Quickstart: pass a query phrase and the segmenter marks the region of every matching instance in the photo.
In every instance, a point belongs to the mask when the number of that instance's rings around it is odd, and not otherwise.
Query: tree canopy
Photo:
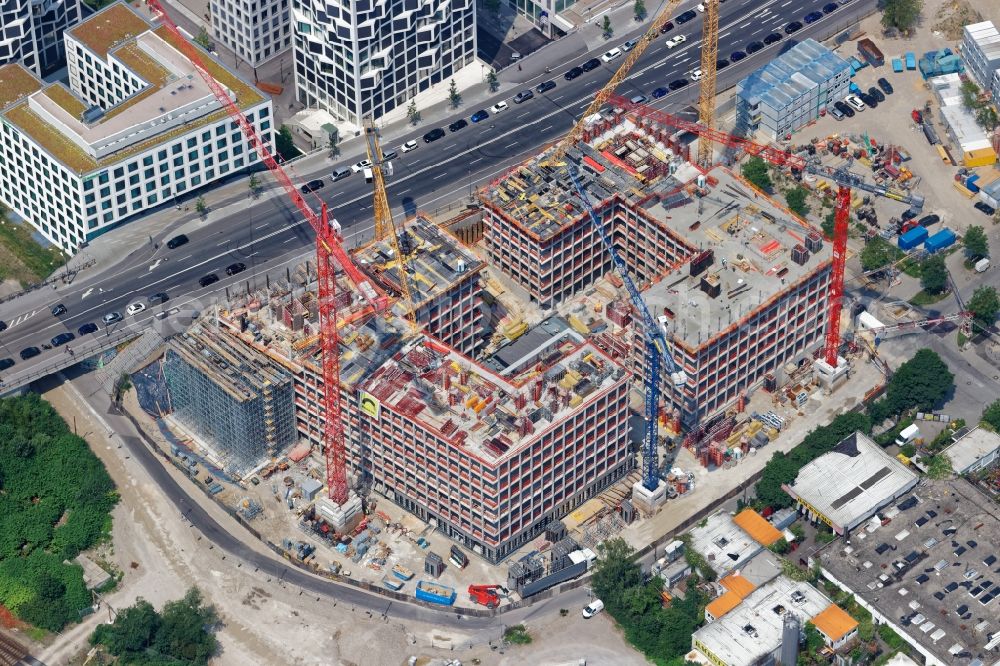
[[[913,408],[929,411],[942,402],[954,387],[954,377],[947,365],[935,351],[925,348],[920,350],[908,361],[902,364],[893,376],[887,387],[885,400],[889,415],[896,415]]]
[[[925,291],[931,294],[938,294],[944,291],[947,286],[948,279],[945,263],[945,259],[943,255],[933,255],[925,260],[921,265],[921,285]]]
[[[994,429],[994,431],[1000,432],[1000,400],[996,400],[985,409],[982,415],[982,421]]]
[[[1000,298],[995,287],[991,286],[980,286],[973,294],[967,305],[969,311],[973,313],[973,323],[974,331],[987,330],[993,325],[1000,310]]]
[[[218,643],[212,631],[219,620],[215,608],[202,603],[202,596],[198,588],[190,588],[182,599],[166,603],[162,612],[158,613],[149,602],[141,598],[133,605],[120,611],[111,625],[99,625],[90,639],[91,644],[104,646],[111,654],[119,657],[123,664],[208,664],[209,659],[217,651]]]
[[[100,461],[92,453],[83,439],[74,435],[50,405],[34,393],[0,401],[0,573],[0,603],[21,619],[50,631],[60,630],[68,623],[79,619],[79,611],[90,605],[90,596],[84,585],[80,566],[62,563],[95,544],[110,531],[110,511],[117,501],[114,485]]]
[[[744,162],[741,169],[743,177],[758,188],[767,191],[772,187],[772,181],[769,174],[769,169],[767,163],[761,158],[753,155]]]
[[[895,28],[906,32],[913,28],[919,19],[923,4],[923,0],[883,0],[881,4],[883,12],[882,25],[886,28]]]
[[[967,230],[963,238],[963,243],[966,255],[972,260],[976,260],[989,255],[989,247],[987,235],[982,227],[978,226],[970,226]]]
[[[789,190],[785,194],[785,198],[789,209],[804,219],[808,215],[810,208],[806,202],[808,193],[804,187],[798,186]]]
[[[902,251],[898,248],[879,236],[876,236],[865,244],[865,246],[860,255],[861,264],[864,271],[871,271],[888,265],[902,256]]]

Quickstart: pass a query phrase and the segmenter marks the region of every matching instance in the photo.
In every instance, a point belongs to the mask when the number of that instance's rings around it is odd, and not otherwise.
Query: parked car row
[[[866,92],[857,87],[857,92],[848,95],[841,101],[836,101],[832,106],[828,107],[828,112],[838,121],[847,118],[852,118],[855,114],[869,108],[876,108],[878,104],[885,101],[887,95],[893,94],[893,88],[886,78],[878,78],[877,86],[871,86]]]

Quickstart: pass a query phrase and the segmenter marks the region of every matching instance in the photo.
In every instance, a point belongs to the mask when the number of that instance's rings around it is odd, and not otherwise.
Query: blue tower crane
[[[580,183],[576,167],[569,167],[571,179],[587,210],[591,221],[612,258],[616,270],[628,289],[633,304],[641,316],[646,338],[646,373],[644,378],[645,398],[644,412],[645,428],[643,447],[643,486],[650,491],[655,491],[659,483],[657,460],[659,405],[659,379],[661,359],[664,360],[674,386],[683,387],[687,381],[686,375],[673,358],[666,336],[666,316],[661,316],[658,321],[654,320],[628,272],[626,264],[617,252],[596,214],[584,189]]]

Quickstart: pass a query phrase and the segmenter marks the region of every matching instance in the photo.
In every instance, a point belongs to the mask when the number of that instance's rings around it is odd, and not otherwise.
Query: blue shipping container
[[[903,250],[909,250],[915,248],[926,240],[928,236],[927,228],[920,226],[916,226],[900,236],[898,240],[898,247]]]
[[[901,59],[897,58],[893,58],[891,62],[892,64],[892,68],[894,72],[898,73],[903,71],[903,63]]]
[[[916,60],[915,56],[913,52],[907,52],[905,55],[906,68],[909,70],[916,70]]]
[[[925,249],[929,252],[933,253],[949,246],[955,242],[957,238],[955,233],[949,229],[943,229],[927,239],[925,243]]]
[[[979,188],[976,182],[979,178],[978,173],[967,178],[965,182],[965,187],[974,193],[979,192]]]
[[[860,94],[862,91],[860,87],[855,83],[851,82],[849,86],[849,92],[853,94]]]
[[[426,601],[449,606],[453,604],[456,598],[456,593],[453,588],[433,582],[421,580],[418,584],[415,595],[418,600]]]

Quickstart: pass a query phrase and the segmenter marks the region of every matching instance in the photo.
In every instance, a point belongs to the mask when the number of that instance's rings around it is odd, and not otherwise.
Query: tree
[[[1000,123],[1000,119],[995,109],[990,105],[985,103],[975,111],[975,119],[980,126],[991,133]]]
[[[407,115],[409,120],[411,124],[415,125],[420,121],[421,115],[420,111],[418,110],[414,100],[411,100],[409,105],[407,108]]]
[[[211,50],[213,45],[209,34],[204,26],[201,26],[198,34],[193,41],[204,48],[206,50]]]
[[[942,255],[934,255],[923,261],[921,265],[921,284],[925,292],[932,294],[938,294],[943,292],[947,286],[948,280],[944,256]]]
[[[613,34],[613,29],[610,18],[607,14],[603,17],[602,30],[603,36],[607,39],[611,38]]]
[[[328,134],[328,142],[327,146],[331,157],[335,157],[340,154],[339,145],[339,135],[336,131],[332,133]]]
[[[976,289],[967,305],[968,310],[973,313],[973,332],[986,331],[993,325],[1000,310],[1000,298],[995,287],[985,285]]]
[[[992,427],[994,431],[1000,432],[1000,399],[990,404],[984,411],[982,415],[982,421]]]
[[[195,206],[197,213],[202,216],[206,216],[208,212],[208,206],[203,196],[200,196],[196,199]]]
[[[634,5],[634,16],[636,21],[641,21],[645,18],[647,14],[645,5],[644,0],[635,0]]]
[[[927,471],[927,476],[933,479],[943,479],[953,475],[953,470],[951,462],[947,454],[941,453],[928,459],[926,463]]]
[[[923,0],[884,0],[882,4],[883,13],[882,24],[884,28],[895,28],[904,32],[910,31],[917,24],[922,8]]]
[[[290,129],[285,125],[281,125],[275,139],[277,152],[282,159],[288,160],[297,156],[301,153],[295,146]]]
[[[982,227],[978,226],[970,226],[963,237],[963,241],[965,252],[969,259],[976,260],[985,257],[989,255],[989,247],[987,235]]]
[[[963,107],[968,110],[973,111],[979,108],[981,104],[979,100],[980,88],[973,80],[964,80],[960,86],[960,91]]]
[[[791,211],[804,218],[808,215],[810,208],[806,202],[808,192],[804,187],[798,186],[786,192],[785,196],[788,207]]]
[[[912,358],[900,366],[888,384],[886,392],[886,405],[889,415],[897,415],[913,408],[925,411],[932,411],[936,405],[942,402],[954,387],[954,377],[947,365],[934,351],[925,348],[919,350]]]
[[[489,88],[490,92],[495,92],[499,89],[500,85],[498,78],[494,70],[490,69],[487,74],[486,80]]]
[[[835,229],[836,215],[835,211],[829,211],[821,223],[821,230],[825,237],[829,239],[832,239]]]
[[[260,193],[261,187],[261,183],[258,176],[256,172],[251,172],[248,183],[248,188],[250,192],[251,197],[256,198]]]
[[[462,97],[458,90],[457,85],[454,79],[451,79],[449,87],[449,99],[451,104],[453,108],[457,108],[461,103]]]
[[[886,266],[899,258],[902,253],[898,248],[879,236],[876,236],[866,243],[866,244],[860,255],[861,266],[864,271],[870,271]]]
[[[111,654],[121,656],[141,654],[151,646],[155,635],[160,626],[161,619],[152,604],[140,597],[135,604],[121,610],[117,615],[113,624],[100,624],[90,638],[91,645],[103,644]]]
[[[742,166],[741,170],[743,177],[760,190],[769,191],[773,184],[769,174],[769,168],[766,162],[760,157],[754,156],[747,159]]]

